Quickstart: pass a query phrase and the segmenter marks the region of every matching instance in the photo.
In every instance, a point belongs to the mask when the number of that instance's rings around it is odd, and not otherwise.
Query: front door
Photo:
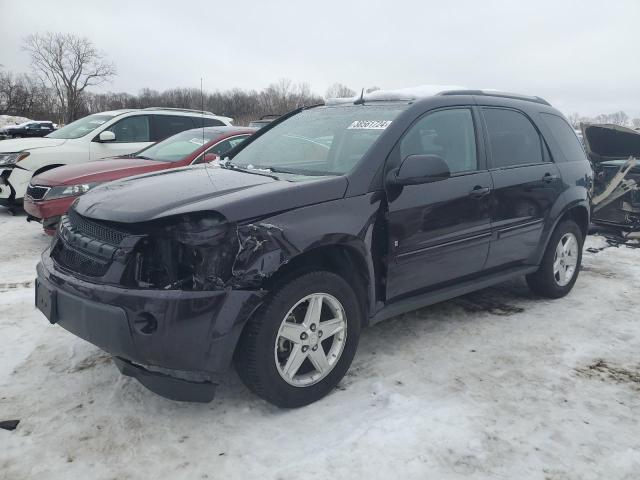
[[[389,250],[387,284],[387,300],[438,286],[449,281],[478,273],[483,269],[488,253],[491,234],[489,210],[489,202],[492,185],[491,175],[485,168],[484,157],[475,126],[478,120],[471,108],[456,107],[428,113],[422,117],[406,132],[389,159],[393,163],[412,154],[434,154],[444,158],[451,172],[451,178],[437,182],[399,187],[390,187],[387,192],[388,200],[388,222]]]
[[[524,262],[534,256],[537,250],[546,220],[549,216],[551,209],[562,192],[562,182],[558,168],[552,161],[542,137],[529,118],[517,110],[485,107],[482,110],[485,121],[489,143],[489,164],[494,186],[494,201],[492,201],[491,218],[494,235],[486,268],[504,267]]]
[[[104,130],[113,132],[115,136],[115,140],[107,142],[100,142],[97,135],[90,145],[90,160],[97,160],[103,158],[124,155],[137,152],[152,144],[149,121],[149,115],[137,115],[124,118]]]

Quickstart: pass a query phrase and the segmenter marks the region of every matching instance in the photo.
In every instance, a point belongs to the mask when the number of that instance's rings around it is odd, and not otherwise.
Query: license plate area
[[[56,291],[48,288],[45,284],[36,280],[35,289],[35,305],[47,318],[51,324],[55,324],[57,321],[57,298]]]

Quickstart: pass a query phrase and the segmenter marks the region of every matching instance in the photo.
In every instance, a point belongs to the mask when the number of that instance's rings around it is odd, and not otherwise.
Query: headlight
[[[76,185],[64,186],[52,187],[46,195],[44,199],[48,200],[81,195],[87,192],[92,188],[98,185],[100,183],[96,182],[94,183],[80,184]]]
[[[223,288],[226,282],[231,276],[232,263],[238,248],[235,231],[223,216],[213,212],[209,213],[203,212],[165,219],[145,228],[147,236],[138,246],[134,264],[133,280],[134,286],[138,288],[197,290],[212,290]]]
[[[31,154],[28,152],[18,152],[16,153],[0,153],[0,167],[5,166],[14,165],[18,162],[29,156]]]

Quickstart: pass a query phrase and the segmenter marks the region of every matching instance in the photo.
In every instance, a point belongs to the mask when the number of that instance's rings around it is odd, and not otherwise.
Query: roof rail
[[[530,96],[505,92],[490,90],[454,90],[450,91],[445,91],[438,94],[441,95],[466,95],[485,96],[489,96],[512,99],[527,101],[541,104],[551,106],[549,102],[538,96]]]
[[[198,113],[211,115],[215,115],[215,114],[209,111],[200,110],[194,109],[179,108],[167,107],[149,107],[142,109],[145,110],[161,110],[181,112],[192,113]]]

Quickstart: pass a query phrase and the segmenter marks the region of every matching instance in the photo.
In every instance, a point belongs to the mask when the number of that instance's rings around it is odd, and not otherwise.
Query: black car
[[[12,138],[35,137],[42,137],[54,131],[55,129],[53,122],[47,121],[30,121],[22,124],[11,126],[6,126],[0,130],[0,135]]]
[[[554,299],[566,295],[577,280],[590,213],[591,166],[574,132],[562,115],[542,99],[476,91],[451,91],[420,99],[377,96],[375,102],[364,97],[353,103],[300,108],[259,131],[218,166],[198,166],[128,179],[97,187],[79,199],[60,223],[57,236],[37,267],[36,302],[49,320],[111,353],[120,369],[161,395],[180,400],[210,400],[220,374],[234,361],[241,378],[252,391],[278,406],[295,407],[310,403],[329,393],[344,376],[355,354],[361,329],[385,319],[523,275],[537,294]]]

